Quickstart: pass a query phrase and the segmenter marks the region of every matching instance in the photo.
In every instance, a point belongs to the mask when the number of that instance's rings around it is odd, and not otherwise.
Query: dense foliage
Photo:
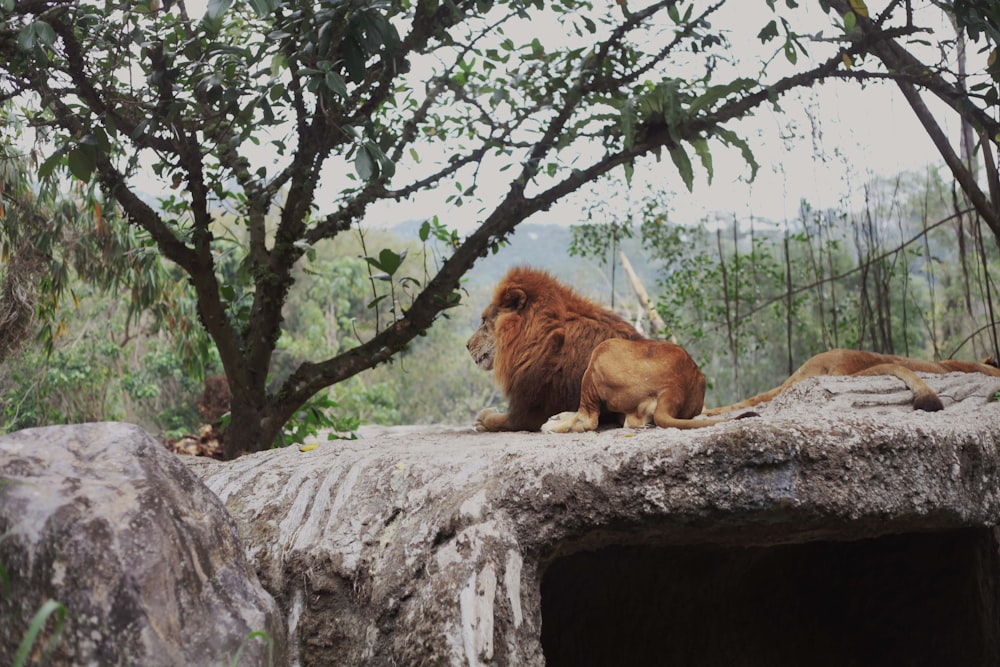
[[[858,210],[816,210],[803,201],[796,219],[776,221],[711,217],[688,224],[674,223],[661,196],[647,197],[630,218],[619,221],[617,233],[626,238],[637,237],[653,260],[659,311],[668,329],[663,332],[688,348],[710,380],[709,404],[726,404],[777,385],[812,354],[839,346],[930,359],[957,358],[977,360],[997,354],[997,326],[992,305],[999,295],[991,277],[1000,258],[995,244],[985,243],[981,227],[969,209],[955,209],[950,184],[935,171],[899,175],[894,179],[876,179],[865,184],[865,207]],[[609,251],[606,226],[576,228],[574,252],[588,257]]]
[[[58,307],[56,318],[63,332],[53,339],[42,332],[35,340],[27,341],[0,371],[0,429],[6,430],[56,423],[120,420],[138,424],[167,440],[195,431],[200,422],[197,407],[205,374],[219,371],[210,354],[204,367],[198,354],[193,355],[197,363],[188,370],[192,352],[185,346],[190,339],[179,322],[159,322],[147,314],[135,322],[128,322],[127,295],[119,291],[102,294],[70,268],[68,278],[74,297]],[[279,436],[279,443],[296,442],[314,426],[338,425],[347,432],[360,421],[377,424],[445,423],[468,424],[478,409],[499,399],[491,377],[477,369],[463,347],[478,315],[463,307],[456,315],[419,338],[390,363],[345,381],[307,402]],[[366,320],[371,289],[359,244],[346,238],[320,246],[314,258],[303,263],[287,307],[286,330],[276,348],[273,383],[283,381],[300,362],[322,349],[346,350],[358,346],[374,324]],[[403,241],[393,234],[380,233],[379,242],[399,246]],[[472,292],[477,303],[485,302],[487,290],[481,285]],[[319,408],[324,415],[316,420],[310,411]],[[419,253],[419,246],[412,245],[410,253]]]

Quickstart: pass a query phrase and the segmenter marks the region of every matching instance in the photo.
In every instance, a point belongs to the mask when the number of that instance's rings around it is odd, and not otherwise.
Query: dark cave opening
[[[900,534],[855,541],[833,541],[771,546],[612,546],[559,558],[549,565],[542,580],[542,644],[547,666],[626,665],[763,665],[770,666],[933,665],[1000,665],[1000,631],[998,627],[997,544],[992,529],[969,529],[944,532]]]

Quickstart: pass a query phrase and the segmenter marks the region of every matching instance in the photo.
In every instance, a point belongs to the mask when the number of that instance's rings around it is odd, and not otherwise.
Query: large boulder
[[[8,574],[8,586],[0,594],[0,664],[10,664],[35,612],[50,598],[66,608],[65,625],[54,652],[44,664],[113,666],[268,665],[272,651],[280,665],[284,654],[284,622],[272,597],[262,587],[248,563],[233,522],[215,495],[172,454],[137,426],[105,423],[23,430],[0,438],[0,536],[0,564]]]
[[[908,393],[895,378],[819,378],[804,382],[760,410],[762,416],[699,430],[611,430],[577,435],[477,434],[468,430],[394,429],[353,442],[324,443],[310,452],[288,449],[251,455],[230,463],[187,461],[232,512],[257,573],[287,614],[290,659],[305,665],[483,665],[684,664],[689,665],[1000,664],[1000,585],[995,526],[1000,515],[1000,404],[993,401],[1000,379],[976,375],[926,376],[947,407],[939,413],[914,412]]]

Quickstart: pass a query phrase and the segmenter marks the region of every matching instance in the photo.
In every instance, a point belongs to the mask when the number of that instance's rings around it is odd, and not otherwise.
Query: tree
[[[227,456],[268,448],[284,424],[313,394],[391,358],[460,300],[459,280],[480,256],[496,248],[518,223],[621,167],[628,177],[665,151],[688,188],[693,182],[692,150],[711,179],[713,148],[740,150],[752,172],[757,168],[750,146],[727,124],[774,102],[786,92],[844,72],[845,63],[885,41],[915,33],[913,25],[845,37],[812,66],[786,76],[769,75],[760,62],[730,58],[726,36],[709,22],[726,0],[709,5],[673,0],[594,6],[584,0],[545,2],[466,0],[291,0],[211,1],[203,18],[192,16],[183,1],[98,2],[46,0],[0,0],[0,90],[23,107],[25,116],[53,150],[39,169],[43,177],[63,169],[82,181],[93,181],[129,222],[185,273],[196,294],[199,321],[215,345],[232,392],[231,423],[224,437]],[[426,224],[421,234],[451,239],[453,251],[424,276],[407,275],[403,255],[387,248],[369,254],[376,332],[358,346],[302,363],[277,387],[268,383],[296,266],[315,244],[359,228],[378,206],[439,188],[453,189],[452,204],[480,202],[476,230],[463,239],[440,224]],[[141,176],[149,171],[174,192],[154,207],[143,194]],[[218,218],[223,208],[238,221],[241,233],[224,239]],[[781,50],[793,64],[804,43],[787,30]],[[238,270],[223,272],[222,256],[238,257]],[[501,179],[507,184],[492,195],[485,186]]]
[[[856,66],[841,72],[839,76],[858,79],[887,78],[896,84],[930,137],[967,198],[992,232],[996,243],[1000,248],[1000,178],[998,174],[996,153],[1000,140],[1000,122],[995,117],[1000,105],[1000,62],[997,47],[1000,42],[1000,11],[995,3],[988,0],[961,0],[934,3],[950,14],[959,30],[955,38],[941,38],[937,42],[940,61],[921,60],[901,40],[901,34],[912,34],[916,27],[911,2],[892,2],[878,16],[870,17],[863,0],[822,0],[823,5],[840,13],[844,18],[845,31],[850,39],[871,44],[860,53],[870,56],[885,69]],[[983,192],[973,164],[962,160],[962,153],[947,136],[924,99],[921,91],[926,91],[940,100],[978,135],[980,158],[984,167],[987,191]],[[982,74],[977,77],[968,75],[964,69],[965,36],[975,42],[985,44],[983,51],[988,52]],[[920,32],[933,32],[923,27]]]

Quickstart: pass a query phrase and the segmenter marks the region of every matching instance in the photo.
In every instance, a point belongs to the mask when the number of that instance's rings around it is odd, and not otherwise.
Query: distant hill
[[[506,245],[496,254],[479,259],[471,271],[466,274],[465,286],[471,293],[490,288],[502,279],[503,275],[513,266],[529,266],[546,270],[581,293],[606,305],[611,303],[612,270],[610,266],[590,258],[574,257],[569,254],[573,234],[569,227],[550,224],[537,224],[525,223],[518,226]],[[656,271],[650,265],[638,241],[626,240],[625,248],[630,261],[651,294],[655,294]],[[630,302],[635,298],[619,263],[615,268],[614,286],[616,305],[624,298]],[[411,221],[395,227],[392,231],[404,238],[412,238],[418,235],[420,221]]]

